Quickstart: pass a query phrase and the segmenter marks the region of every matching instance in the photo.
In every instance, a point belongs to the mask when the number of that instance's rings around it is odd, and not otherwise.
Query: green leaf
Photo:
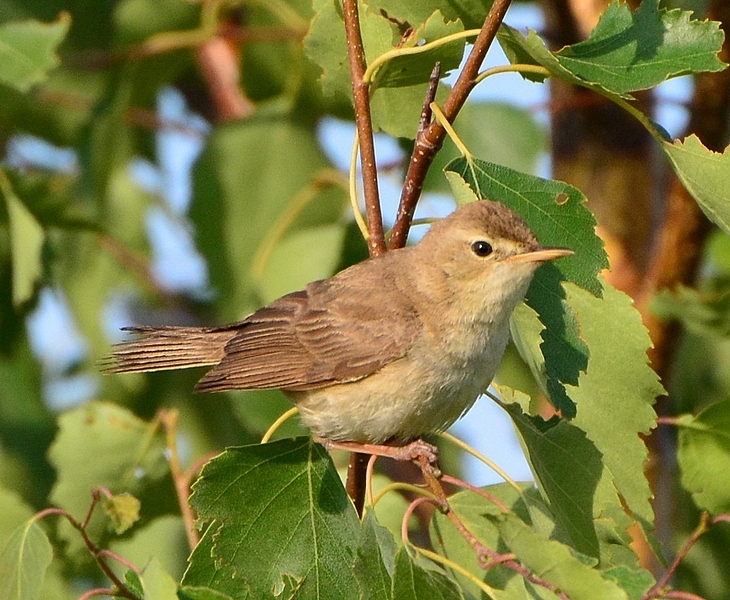
[[[564,384],[577,384],[580,372],[585,370],[589,353],[580,333],[572,308],[566,303],[562,280],[573,281],[595,294],[600,294],[602,288],[596,274],[608,264],[600,239],[594,233],[595,219],[584,204],[584,197],[577,189],[562,182],[545,180],[477,159],[460,158],[447,165],[447,176],[457,199],[467,195],[463,188],[465,181],[478,198],[486,198],[504,203],[518,213],[530,226],[544,246],[568,247],[575,251],[574,255],[561,260],[556,264],[543,265],[538,270],[526,296],[527,303],[538,313],[540,320],[546,327],[541,333],[540,349],[546,360],[543,368],[535,372],[536,379],[543,384],[544,391],[565,417],[574,417],[575,407],[564,388]],[[516,339],[530,340],[527,334]],[[513,329],[520,324],[513,320]],[[536,361],[527,359],[534,367]],[[450,171],[460,177],[449,176]]]
[[[123,536],[111,537],[106,545],[109,550],[122,557],[132,564],[142,566],[146,564],[152,555],[159,560],[164,569],[178,579],[183,572],[190,553],[183,520],[178,514],[162,514],[157,517],[158,513],[177,511],[173,504],[177,501],[172,486],[161,489],[156,486],[144,494],[143,511],[144,520],[138,523],[132,533]]]
[[[549,180],[519,172],[509,168],[475,158],[467,159],[462,157],[447,164],[446,171],[457,173],[470,186],[478,198],[499,201],[518,213],[533,230],[542,245],[571,248],[576,253],[556,263],[564,279],[574,282],[595,295],[601,295],[601,286],[596,274],[609,266],[602,242],[594,232],[596,220],[585,205],[585,197],[578,189],[559,181]]]
[[[44,81],[49,71],[59,65],[59,61],[56,50],[65,37],[71,22],[70,14],[63,12],[55,23],[47,24],[32,20],[10,22],[0,25],[0,81],[22,92],[26,92],[33,86]]]
[[[660,320],[680,320],[683,326],[697,335],[730,337],[730,294],[721,292],[717,295],[703,295],[695,289],[680,285],[671,290],[663,289],[652,298],[650,309]]]
[[[443,74],[458,67],[463,54],[464,40],[458,40],[436,49],[395,59],[380,67],[376,74],[371,96],[371,107],[373,126],[394,136],[414,139],[417,134],[419,119],[430,75],[436,61],[440,60]],[[370,5],[361,3],[359,14],[367,65],[372,64],[375,59],[403,43],[411,47],[424,41],[430,42],[463,29],[463,24],[457,20],[445,19],[438,7],[432,7],[427,13],[420,10],[410,10],[403,6],[392,5],[384,10],[374,3]],[[314,5],[315,15],[305,42],[306,51],[309,57],[322,68],[321,84],[325,95],[345,98],[352,104],[352,86],[350,77],[343,17],[339,5],[325,0],[318,0]],[[401,34],[408,28],[413,28],[413,35],[404,41]],[[447,90],[441,90],[436,101],[443,101]],[[406,20],[416,16],[421,20]]]
[[[444,514],[435,512],[431,524],[431,539],[434,546],[440,553],[461,566],[492,589],[491,597],[497,600],[522,600],[526,598],[537,598],[554,600],[555,595],[527,581],[504,565],[497,565],[485,571],[478,561],[474,550]],[[495,522],[487,517],[501,514],[502,510],[496,503],[488,501],[481,495],[470,491],[464,491],[449,497],[449,503],[467,529],[485,546],[500,551],[504,551],[504,543],[501,539],[499,530]],[[481,488],[487,493],[508,507],[510,511],[547,538],[554,533],[556,526],[552,516],[533,484],[523,484],[519,492],[510,485],[504,483]],[[482,589],[469,579],[456,572],[456,579],[465,591],[469,591],[477,598],[483,597]]]
[[[231,596],[222,593],[206,587],[192,586],[182,586],[177,593],[180,600],[233,600]]]
[[[372,8],[362,2],[359,11],[361,32],[367,65],[371,65],[376,58],[397,47],[410,48],[445,37],[463,30],[463,24],[458,20],[446,20],[440,10],[434,8],[426,14],[418,15],[424,20],[405,22],[396,14],[382,11],[373,3]],[[307,53],[323,70],[321,81],[326,94],[345,96],[352,99],[352,87],[348,62],[343,58],[347,56],[347,45],[341,8],[325,0],[318,0],[314,5],[315,15],[305,42]],[[381,66],[376,73],[373,82],[374,88],[411,86],[416,83],[427,83],[436,61],[441,61],[443,74],[458,67],[463,54],[464,40],[456,40],[433,50],[395,57]],[[404,38],[402,33],[410,29],[408,36]]]
[[[390,600],[393,580],[394,560],[397,549],[393,536],[387,529],[378,524],[372,510],[368,510],[363,517],[356,558],[354,562],[353,571],[360,588],[360,600]]]
[[[620,566],[604,571],[603,576],[614,581],[626,592],[629,600],[642,600],[648,591],[656,582],[653,576],[646,570],[639,568],[629,568],[624,566]]]
[[[651,492],[642,471],[648,452],[639,435],[648,433],[654,423],[655,415],[651,405],[662,390],[655,373],[647,366],[646,350],[649,346],[648,336],[629,297],[607,286],[601,300],[569,283],[566,288],[566,301],[576,313],[581,335],[591,352],[587,370],[581,374],[577,386],[566,385],[565,389],[578,408],[572,423],[542,423],[540,419],[523,416],[516,405],[508,409],[525,441],[532,466],[557,520],[565,529],[577,549],[586,554],[597,556],[597,538],[592,521],[612,503],[610,490],[605,489],[600,499],[594,492],[604,478],[602,464],[606,467],[614,486],[634,515],[642,519],[645,525],[654,522],[649,500]],[[536,364],[534,370],[540,372],[543,368],[535,349],[535,332],[538,327],[520,329],[524,336],[533,338],[528,344],[533,349],[527,357]],[[520,311],[518,318],[529,321],[530,315]],[[573,480],[581,472],[580,481]],[[518,337],[516,342],[526,343]]]
[[[219,591],[238,597],[244,588],[255,598],[292,593],[296,588],[297,598],[356,598],[359,588],[351,567],[356,557],[359,523],[356,514],[327,452],[309,438],[296,438],[269,443],[229,449],[206,465],[194,487],[191,503],[202,520],[215,520],[214,533],[207,544],[213,556],[195,552],[191,558],[191,568],[199,572],[194,581],[185,580],[186,584],[210,586]],[[213,586],[204,581],[204,573],[213,580],[222,569],[230,578],[223,587]],[[209,568],[211,559],[215,569]]]
[[[509,549],[516,554],[518,560],[536,576],[555,586],[566,594],[572,600],[627,600],[627,594],[613,581],[602,577],[601,573],[588,565],[573,554],[569,547],[556,541],[546,539],[522,521],[515,514],[505,513],[500,515],[488,517],[496,523],[502,538]]]
[[[293,232],[284,238],[273,250],[267,262],[264,276],[260,282],[261,298],[265,304],[295,290],[302,289],[310,282],[331,276],[336,270],[344,240],[345,230],[341,223],[337,223]],[[293,258],[296,258],[296,267],[292,268]]]
[[[343,236],[335,230],[337,225],[344,232],[343,216],[347,200],[344,188],[337,184],[312,130],[285,119],[274,119],[263,116],[218,128],[212,135],[196,166],[194,177],[194,198],[190,213],[196,229],[198,247],[207,259],[212,286],[220,296],[220,319],[230,321],[242,318],[271,298],[270,294],[294,290],[312,277],[329,276],[340,254]],[[288,245],[290,251],[299,253],[284,257]],[[305,242],[311,245],[302,251]]]
[[[447,21],[461,20],[467,30],[481,27],[492,4],[492,0],[450,0],[446,3],[439,0],[421,0],[417,3],[410,0],[374,0],[368,3],[374,12],[384,13],[391,19],[399,21],[403,25],[407,24],[412,26],[426,22],[435,11],[441,11]]]
[[[164,438],[157,424],[142,421],[125,408],[109,403],[93,402],[59,416],[59,432],[49,451],[49,459],[58,472],[58,479],[51,493],[51,499],[53,503],[67,510],[76,518],[82,518],[91,500],[90,492],[96,487],[105,486],[113,492],[126,492],[133,493],[148,482],[157,480],[168,473]]]
[[[441,572],[421,566],[415,563],[404,546],[396,552],[392,588],[392,600],[440,600],[463,599],[463,595],[454,582]]]
[[[68,511],[77,519],[82,520],[90,505],[92,489],[105,485],[112,493],[138,493],[147,485],[162,478],[169,472],[165,452],[164,438],[157,424],[142,421],[126,409],[110,403],[93,402],[59,416],[59,432],[49,450],[49,460],[56,469],[58,477],[50,496],[52,502]],[[91,537],[102,534],[108,522],[98,511],[92,519],[87,531]],[[80,546],[81,542],[77,533],[69,527],[63,526],[64,536]]]
[[[105,499],[103,504],[106,514],[110,517],[114,531],[118,534],[122,534],[134,525],[139,519],[140,501],[130,494],[120,494]]]
[[[140,576],[142,587],[144,591],[144,600],[178,600],[177,591],[177,584],[170,574],[166,572],[157,558],[153,557],[145,567]]]
[[[421,111],[427,88],[427,84],[418,84],[407,87],[393,88],[379,88],[371,95],[371,108],[374,130],[383,131],[394,137],[409,139],[415,139],[418,132]],[[448,86],[442,85],[437,89],[436,102],[441,105],[448,96]]]
[[[463,56],[465,40],[460,39],[435,48],[431,50],[417,53],[397,56],[384,64],[377,70],[372,83],[372,90],[388,87],[405,87],[428,82],[433,69],[436,62],[441,62],[441,72],[445,74],[449,71],[458,67]],[[440,10],[436,10],[423,24],[418,25],[399,46],[399,48],[413,48],[448,36],[463,31],[463,27],[459,21],[446,22]]]
[[[37,600],[43,586],[44,577],[53,557],[52,547],[44,531],[35,520],[31,519],[23,525],[17,528],[6,544],[0,559],[0,597],[7,600]]]
[[[142,582],[138,573],[130,569],[125,572],[124,577],[124,582],[127,587],[135,594],[141,597],[143,596],[144,592],[142,585]]]
[[[590,359],[587,371],[581,375],[577,387],[565,386],[570,396],[576,403],[578,408],[573,424],[583,430],[603,456],[603,462],[611,473],[617,490],[632,513],[647,524],[653,522],[653,512],[649,502],[652,495],[643,471],[648,455],[646,447],[640,436],[648,434],[655,423],[656,416],[652,406],[656,398],[664,392],[654,371],[649,367],[646,353],[651,342],[631,299],[625,294],[606,285],[601,300],[572,285],[566,285],[567,301],[577,313],[582,337],[590,349]]]
[[[710,220],[723,229],[726,233],[730,234],[730,191],[727,184],[730,167],[730,149],[726,149],[723,154],[712,152],[705,147],[696,135],[692,135],[681,141],[677,141],[673,143],[665,142],[662,147],[677,175],[687,189]]]
[[[190,556],[188,566],[185,572],[182,583],[183,589],[204,587],[218,593],[229,596],[238,600],[243,598],[247,599],[251,597],[251,588],[246,582],[236,578],[234,568],[215,559],[214,552],[214,538],[221,525],[214,520],[207,528]]]
[[[714,514],[726,513],[730,512],[730,489],[727,484],[727,475],[730,470],[730,399],[709,406],[696,415],[683,415],[678,419],[679,433],[678,459],[681,472],[681,480],[683,487],[689,491],[698,507]]]
[[[633,14],[628,4],[614,0],[605,11],[588,40],[566,47],[555,53],[550,53],[539,36],[531,30],[526,37],[504,24],[500,30],[499,40],[511,62],[527,62],[541,65],[549,70],[552,75],[582,86],[604,91],[626,98],[631,98],[630,92],[651,88],[670,78],[692,73],[722,70],[726,66],[718,58],[724,37],[718,23],[694,20],[690,20],[691,11],[658,9],[659,0],[645,0]]]
[[[597,558],[599,554],[599,545],[593,522],[594,500],[597,488],[603,473],[603,466],[600,453],[582,431],[567,421],[554,418],[547,422],[540,418],[524,414],[517,403],[505,406],[514,423],[527,450],[527,457],[542,491],[558,524],[564,529],[572,545],[583,554]],[[507,397],[506,391],[499,389],[503,396]]]
[[[567,301],[561,275],[557,267],[551,263],[540,267],[525,297],[525,303],[534,310],[545,328],[540,334],[539,350],[544,358],[543,366],[533,371],[537,382],[542,383],[543,391],[554,406],[559,409],[564,417],[572,419],[575,415],[575,407],[564,384],[577,384],[581,373],[588,367],[589,348],[582,338],[575,312]],[[519,339],[528,339],[534,328],[519,335]],[[534,369],[536,360],[526,359]],[[533,340],[533,347],[538,340]]]
[[[15,193],[4,171],[0,170],[0,192],[4,198],[7,209],[9,228],[12,264],[12,290],[13,304],[16,308],[30,300],[34,295],[43,271],[42,251],[45,239],[44,229]]]

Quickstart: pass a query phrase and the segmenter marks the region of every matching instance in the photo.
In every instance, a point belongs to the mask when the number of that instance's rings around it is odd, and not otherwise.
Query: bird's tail
[[[134,338],[117,344],[112,354],[102,365],[104,371],[114,373],[144,372],[214,365],[221,361],[224,356],[226,343],[236,334],[236,330],[200,327],[161,327],[140,326],[123,329],[135,334]]]

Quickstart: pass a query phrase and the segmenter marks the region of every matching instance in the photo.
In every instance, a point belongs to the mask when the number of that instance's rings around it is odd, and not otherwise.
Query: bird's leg
[[[396,446],[384,444],[372,444],[344,441],[334,441],[315,436],[314,439],[329,450],[336,449],[391,458],[400,461],[418,461],[423,470],[423,459],[428,466],[432,475],[438,472],[438,449],[433,445],[421,439],[415,440],[403,446]]]

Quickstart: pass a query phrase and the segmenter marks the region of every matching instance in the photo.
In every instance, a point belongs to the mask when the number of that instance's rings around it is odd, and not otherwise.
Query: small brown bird
[[[512,211],[500,203],[484,200],[465,205],[433,225],[417,245],[392,251],[353,266],[328,279],[310,283],[305,289],[282,297],[239,322],[221,327],[129,327],[137,336],[118,345],[112,356],[111,372],[139,372],[202,366],[214,366],[196,385],[197,392],[280,388],[297,406],[303,422],[323,441],[369,444],[406,443],[426,433],[443,430],[465,413],[488,387],[498,367],[509,337],[509,317],[524,295],[539,263],[572,254],[571,250],[541,247],[531,229]]]

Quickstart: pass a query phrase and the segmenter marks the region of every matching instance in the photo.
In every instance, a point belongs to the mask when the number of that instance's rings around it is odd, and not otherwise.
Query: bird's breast
[[[455,323],[451,329],[443,329],[443,335],[437,340],[424,335],[415,342],[404,357],[388,364],[372,375],[356,381],[290,395],[299,407],[303,422],[317,435],[326,439],[378,443],[394,439],[403,443],[427,433],[445,429],[461,416],[487,388],[497,369],[509,335],[507,323],[481,322],[468,323]]]

